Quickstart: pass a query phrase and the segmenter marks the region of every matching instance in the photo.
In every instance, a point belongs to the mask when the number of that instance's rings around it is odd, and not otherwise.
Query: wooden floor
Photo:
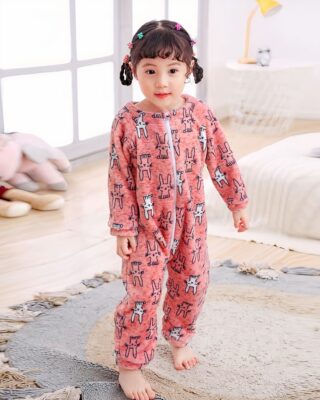
[[[7,306],[32,299],[34,295],[41,291],[52,291],[61,290],[105,270],[120,272],[121,259],[115,254],[115,239],[109,235],[107,227],[107,164],[105,159],[98,159],[75,167],[73,172],[66,176],[70,187],[64,195],[66,202],[64,208],[59,211],[45,212],[33,211],[27,216],[14,219],[0,219],[0,309],[5,309]],[[275,267],[305,265],[320,267],[320,257],[285,250],[270,246],[235,240],[212,237],[208,237],[209,252],[212,259],[232,258],[238,261],[255,261],[271,263]],[[276,141],[280,137],[237,134],[226,120],[224,126],[237,158]],[[320,131],[320,121],[297,121],[290,133]]]

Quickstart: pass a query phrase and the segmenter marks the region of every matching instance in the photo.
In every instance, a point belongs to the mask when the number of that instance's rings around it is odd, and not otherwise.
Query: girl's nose
[[[156,86],[159,88],[166,87],[168,84],[167,79],[165,75],[159,75],[159,76],[156,82]]]

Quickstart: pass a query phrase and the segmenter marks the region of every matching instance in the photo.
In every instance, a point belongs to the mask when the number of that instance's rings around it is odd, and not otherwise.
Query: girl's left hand
[[[237,232],[242,232],[246,231],[249,227],[249,221],[247,213],[245,209],[241,209],[241,210],[232,212],[234,224],[234,227],[239,231]]]

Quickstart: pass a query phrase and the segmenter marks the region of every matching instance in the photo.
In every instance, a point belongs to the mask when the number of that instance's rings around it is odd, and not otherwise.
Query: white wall
[[[283,6],[282,10],[273,16],[268,18],[263,17],[259,11],[252,21],[250,54],[255,58],[258,47],[271,47],[272,59],[283,59],[300,62],[308,62],[316,64],[316,68],[311,68],[297,80],[291,82],[303,96],[304,100],[301,105],[298,117],[307,118],[320,118],[320,25],[319,21],[320,15],[320,0],[279,0]],[[256,5],[256,0],[210,0],[210,32],[208,44],[209,59],[211,64],[207,72],[209,81],[208,96],[208,101],[216,110],[220,117],[224,116],[227,112],[229,91],[228,85],[229,81],[225,66],[226,60],[237,60],[243,53],[245,29],[247,16]]]

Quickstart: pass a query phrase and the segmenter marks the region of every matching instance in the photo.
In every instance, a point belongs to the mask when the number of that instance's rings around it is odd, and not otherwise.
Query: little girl
[[[197,362],[196,356],[188,345],[195,330],[196,321],[204,301],[209,279],[209,263],[206,239],[207,232],[202,170],[206,163],[213,183],[233,214],[234,225],[240,233],[248,228],[246,213],[247,197],[236,161],[219,123],[207,105],[193,97],[182,94],[186,81],[192,73],[196,84],[202,80],[203,72],[193,52],[194,41],[180,24],[166,20],[148,22],[139,29],[129,44],[130,54],[125,56],[120,73],[121,84],[130,85],[135,76],[145,97],[139,103],[129,102],[119,112],[113,122],[110,145],[109,192],[110,215],[109,222],[111,234],[117,236],[117,253],[123,260],[122,277],[127,293],[115,310],[115,348],[116,360],[119,367],[119,382],[126,396],[131,399],[142,400],[154,399],[155,393],[140,371],[153,358],[157,339],[157,309],[161,295],[165,269],[168,274],[163,310],[162,333],[171,347],[174,366],[177,370],[193,368]]]

